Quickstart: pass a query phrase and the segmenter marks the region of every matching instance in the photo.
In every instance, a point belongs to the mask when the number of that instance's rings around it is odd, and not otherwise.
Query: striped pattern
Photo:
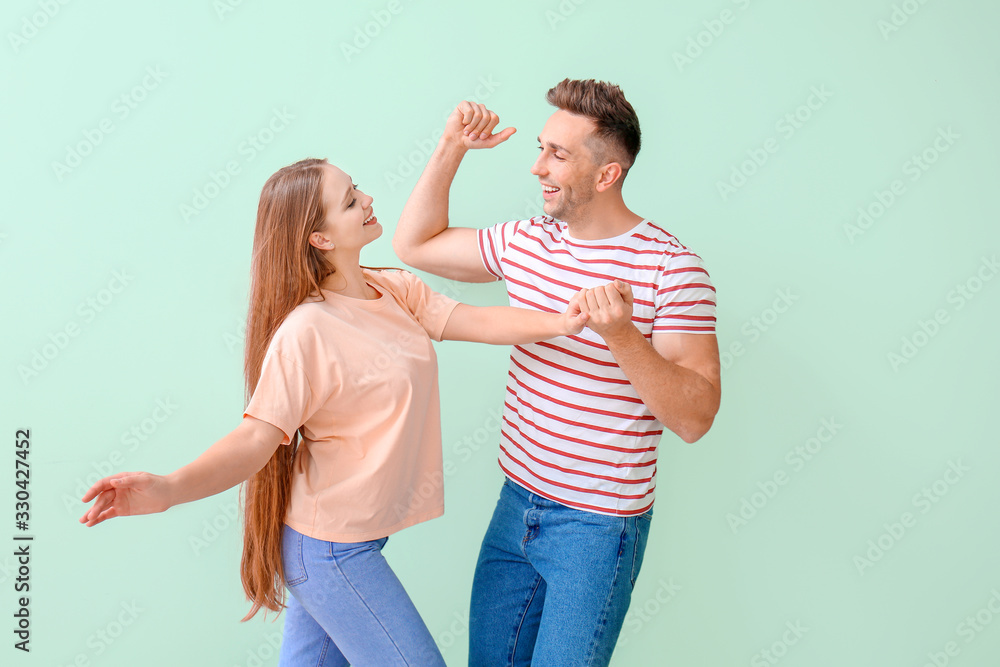
[[[599,335],[587,328],[579,334],[512,348],[501,435],[499,463],[506,475],[529,490],[572,507],[605,514],[628,515],[643,513],[651,507],[655,496],[657,446],[664,429],[643,404]],[[647,220],[623,236],[595,241],[571,239],[564,223],[545,215],[527,220],[511,221],[478,231],[480,250],[486,268],[497,278],[506,280],[511,305],[561,313],[576,290],[602,285],[617,278],[631,284],[634,297],[633,323],[650,340],[654,333],[715,333],[715,291],[700,258],[666,231]]]

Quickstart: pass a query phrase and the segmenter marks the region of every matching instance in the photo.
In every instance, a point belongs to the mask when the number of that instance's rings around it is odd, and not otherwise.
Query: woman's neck
[[[321,282],[320,287],[351,298],[369,300],[378,299],[379,293],[368,284],[362,270],[358,264],[346,269],[338,267],[336,271],[328,276]]]

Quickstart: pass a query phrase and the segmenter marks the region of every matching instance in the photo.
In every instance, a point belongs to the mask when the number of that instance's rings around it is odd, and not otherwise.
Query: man
[[[638,118],[618,87],[601,82],[565,80],[549,91],[546,99],[557,108],[538,136],[540,155],[531,169],[543,191],[545,215],[479,230],[449,226],[448,199],[451,184],[466,150],[495,147],[515,133],[512,127],[493,135],[499,117],[483,106],[463,101],[447,120],[445,131],[403,210],[393,241],[398,256],[410,266],[469,283],[505,279],[512,305],[561,312],[574,292],[587,287],[588,328],[580,334],[512,349],[498,461],[507,478],[483,542],[473,585],[470,619],[470,665],[488,667],[504,665],[608,665],[622,626],[649,532],[655,487],[657,446],[665,427],[689,443],[698,440],[711,426],[720,402],[720,366],[716,339],[714,290],[699,257],[659,226],[626,208],[621,186],[641,146]]]

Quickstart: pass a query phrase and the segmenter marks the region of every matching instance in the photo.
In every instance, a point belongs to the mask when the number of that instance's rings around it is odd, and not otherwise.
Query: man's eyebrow
[[[555,150],[564,152],[570,156],[572,152],[560,145],[550,142],[546,142],[548,146]],[[536,137],[539,144],[543,143],[540,137]]]

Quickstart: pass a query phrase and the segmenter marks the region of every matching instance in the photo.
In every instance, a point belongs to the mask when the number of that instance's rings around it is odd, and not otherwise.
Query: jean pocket
[[[285,524],[282,535],[282,566],[286,586],[293,587],[306,581],[308,577],[304,564],[303,553],[303,536]]]

